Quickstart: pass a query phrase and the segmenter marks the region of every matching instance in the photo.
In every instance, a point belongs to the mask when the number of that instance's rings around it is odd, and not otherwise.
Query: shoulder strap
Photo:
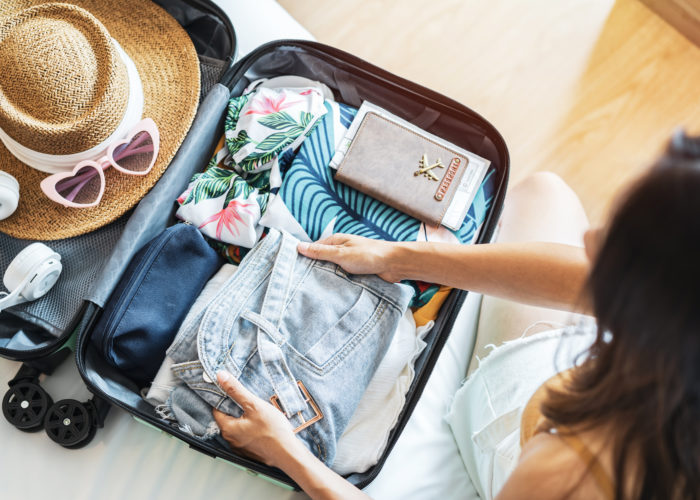
[[[598,459],[583,442],[578,436],[571,434],[564,434],[558,433],[557,435],[570,447],[572,448],[589,467],[594,479],[606,497],[611,500],[615,499],[615,487],[612,479],[605,470]]]

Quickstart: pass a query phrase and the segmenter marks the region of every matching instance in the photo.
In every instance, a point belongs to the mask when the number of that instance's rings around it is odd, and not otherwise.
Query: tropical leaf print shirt
[[[258,222],[266,209],[271,189],[278,188],[281,183],[279,164],[293,152],[313,129],[318,120],[327,113],[322,93],[317,88],[289,89],[261,88],[253,92],[231,99],[225,121],[225,135],[206,170],[194,176],[187,189],[178,199],[180,206],[176,214],[179,218],[197,226],[205,235],[221,243],[251,248],[262,235],[262,227]]]

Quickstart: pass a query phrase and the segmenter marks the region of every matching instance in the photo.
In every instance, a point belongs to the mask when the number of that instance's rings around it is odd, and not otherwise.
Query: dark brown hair
[[[629,190],[615,210],[589,276],[587,289],[598,324],[598,334],[586,361],[574,371],[565,391],[550,390],[541,410],[553,427],[581,430],[596,428],[611,429],[616,499],[700,499],[700,140],[677,134],[672,141],[668,153]],[[627,492],[624,478],[635,477],[634,491]]]

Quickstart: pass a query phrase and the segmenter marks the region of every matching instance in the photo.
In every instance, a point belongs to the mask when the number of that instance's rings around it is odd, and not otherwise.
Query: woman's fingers
[[[217,373],[217,381],[220,386],[243,410],[243,414],[238,418],[230,416],[216,409],[212,409],[213,416],[221,432],[221,436],[237,451],[266,464],[275,466],[276,459],[284,455],[284,450],[292,450],[304,445],[296,439],[293,428],[286,416],[273,405],[252,393],[228,372],[222,371]]]
[[[232,417],[214,408],[212,412],[215,421],[221,432],[222,437],[228,441],[233,446],[241,446],[237,439],[243,430],[241,428],[244,424],[243,417],[237,418]]]
[[[297,249],[300,254],[315,260],[323,260],[335,262],[339,256],[342,248],[333,244],[328,244],[317,242],[313,243],[301,242],[298,245]]]
[[[240,419],[233,418],[226,414],[215,408],[214,408],[212,412],[214,418],[218,426],[224,434],[229,434],[231,430],[233,430],[240,425]]]
[[[358,236],[340,233],[335,233],[324,238],[317,240],[316,243],[327,245],[341,245],[346,244],[350,242]]]
[[[353,234],[338,233],[334,233],[330,235],[315,242],[324,245],[350,245],[360,243],[367,238]]]
[[[345,251],[350,248],[357,245],[361,245],[365,239],[360,236],[336,233],[312,243],[304,242],[300,242],[297,248],[299,253],[310,258],[318,260],[327,260],[338,264]]]
[[[217,380],[222,389],[242,408],[244,412],[253,409],[259,398],[248,390],[243,384],[229,373],[225,371],[219,371],[217,374]]]
[[[389,261],[387,257],[390,243],[370,239],[359,236],[338,233],[313,243],[300,242],[297,247],[299,254],[314,259],[328,261],[339,265],[347,272],[353,274],[372,274],[385,273]]]
[[[212,412],[214,419],[221,432],[221,436],[230,444],[232,449],[236,450],[239,453],[259,461],[263,461],[259,456],[245,450],[245,437],[249,437],[250,433],[250,423],[246,420],[245,416],[238,418],[232,417],[222,412],[217,409],[213,409]]]

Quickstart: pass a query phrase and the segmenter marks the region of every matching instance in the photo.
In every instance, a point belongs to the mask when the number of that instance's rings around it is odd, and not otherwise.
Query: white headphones
[[[19,183],[13,176],[6,172],[0,170],[0,220],[5,219],[14,213],[18,205],[19,199]]]
[[[10,293],[0,292],[0,312],[4,309],[21,303],[35,300],[47,293],[56,282],[62,270],[61,256],[43,243],[32,243],[21,251],[12,261],[5,272],[3,279],[4,285]]]

